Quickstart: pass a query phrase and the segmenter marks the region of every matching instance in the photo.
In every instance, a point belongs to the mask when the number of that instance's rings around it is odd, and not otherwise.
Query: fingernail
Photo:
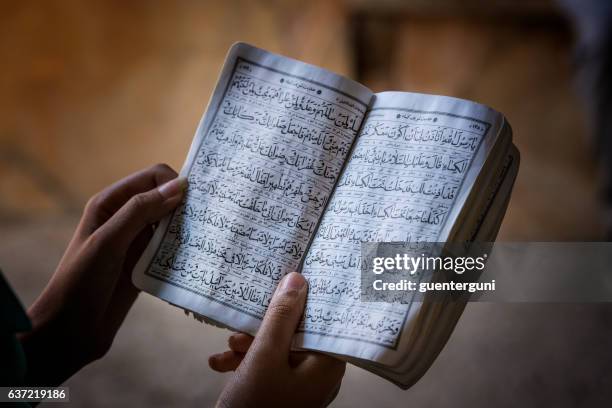
[[[186,189],[188,185],[188,181],[186,177],[181,176],[169,181],[162,185],[157,188],[161,196],[166,200],[182,194]]]
[[[305,278],[299,273],[295,272],[291,272],[283,278],[281,282],[280,287],[283,292],[287,292],[296,291],[298,292],[304,288],[306,284]]]

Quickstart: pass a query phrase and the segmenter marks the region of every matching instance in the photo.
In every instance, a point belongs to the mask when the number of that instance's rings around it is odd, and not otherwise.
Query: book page
[[[357,83],[313,66],[266,52],[244,44],[237,44],[231,49],[209,106],[197,131],[182,174],[189,178],[189,186],[185,200],[159,227],[134,272],[134,281],[138,287],[172,303],[205,316],[213,321],[240,331],[255,333],[278,281],[286,274],[297,269],[303,258],[359,129],[372,96],[371,92]]]
[[[361,273],[360,254],[362,242],[443,242],[447,240],[485,160],[494,145],[503,122],[502,115],[482,105],[454,98],[410,93],[386,92],[377,94],[304,262],[303,273],[309,282],[309,295],[303,321],[296,339],[296,346],[369,360],[388,365],[396,365],[408,346],[411,328],[419,309],[417,302],[404,304],[361,302]]]

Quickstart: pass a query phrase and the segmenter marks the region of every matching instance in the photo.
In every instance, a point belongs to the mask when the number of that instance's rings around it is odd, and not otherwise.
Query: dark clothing
[[[26,332],[31,330],[31,323],[20,302],[0,272],[0,379],[0,386],[17,386],[22,385],[26,374],[27,365],[25,355],[21,345],[16,336],[17,333]],[[24,403],[16,403],[11,406],[19,406],[28,407],[31,405]]]

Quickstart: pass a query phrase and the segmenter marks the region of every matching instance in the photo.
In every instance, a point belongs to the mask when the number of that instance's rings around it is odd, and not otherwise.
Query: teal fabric
[[[0,269],[0,333],[17,333],[31,330],[31,324],[23,307],[5,279]]]
[[[0,271],[0,362],[0,382],[1,386],[21,385],[25,377],[27,365],[25,355],[20,343],[17,339],[16,334],[21,332],[25,332],[31,330],[31,324],[23,307]]]

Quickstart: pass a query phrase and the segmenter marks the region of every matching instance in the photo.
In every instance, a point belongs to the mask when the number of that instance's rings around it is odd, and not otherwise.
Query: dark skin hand
[[[176,172],[166,165],[157,165],[127,177],[94,196],[88,203],[72,239],[54,274],[43,292],[27,312],[33,324],[33,330],[20,336],[28,363],[26,383],[30,385],[54,386],[60,384],[84,366],[106,354],[110,347],[116,334],[138,294],[131,281],[131,272],[152,235],[152,226],[176,207],[182,199],[187,183],[186,179],[177,177]]]
[[[57,386],[87,364],[105,355],[138,294],[131,281],[131,273],[152,235],[152,227],[182,201],[187,182],[166,165],[156,165],[119,181],[93,197],[88,203],[72,239],[56,271],[41,295],[28,311],[34,329],[20,336],[28,363],[25,386]],[[291,273],[282,280],[274,295],[256,338],[241,334],[231,336],[230,351],[210,358],[210,366],[219,371],[237,370],[219,397],[218,405],[230,407],[265,406],[295,406],[314,407],[327,405],[336,396],[345,368],[345,363],[320,353],[290,351],[292,338],[303,312],[308,284],[300,274]]]
[[[303,313],[307,292],[307,282],[301,274],[294,272],[284,277],[275,292],[260,328],[255,338],[240,332],[229,337],[229,351],[209,357],[209,366],[219,372],[236,371],[223,390],[216,407],[318,407],[327,406],[337,395],[345,369],[345,362],[320,353],[312,352],[291,351],[292,339]]]

